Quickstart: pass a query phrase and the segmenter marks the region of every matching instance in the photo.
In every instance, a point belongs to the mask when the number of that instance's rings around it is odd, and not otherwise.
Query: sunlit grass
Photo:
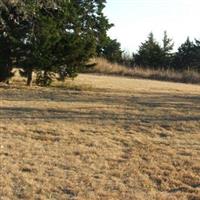
[[[110,200],[133,199],[139,200],[148,199],[166,200],[171,199],[198,199],[200,195],[200,113],[200,85],[180,84],[146,80],[136,80],[128,78],[90,75],[81,75],[73,81],[69,80],[65,83],[56,83],[48,88],[34,86],[30,88],[25,86],[18,78],[17,85],[14,79],[10,86],[0,87],[1,105],[0,115],[0,199],[79,199],[87,200],[106,199]]]

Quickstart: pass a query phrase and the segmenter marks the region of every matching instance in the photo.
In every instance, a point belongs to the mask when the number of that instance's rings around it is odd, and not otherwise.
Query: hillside
[[[80,75],[74,82],[68,81],[64,84],[56,84],[49,88],[43,88],[35,87],[29,88],[22,86],[22,82],[18,79],[18,86],[0,86],[0,199],[22,199],[95,200],[99,199],[106,200],[126,199],[147,200],[160,200],[183,199],[196,200],[200,199],[200,90],[200,86],[145,80],[141,80],[118,77],[87,75]]]

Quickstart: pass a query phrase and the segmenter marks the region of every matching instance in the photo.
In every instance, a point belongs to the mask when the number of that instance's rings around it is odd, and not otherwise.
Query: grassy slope
[[[137,67],[129,68],[125,66],[114,63],[109,63],[106,59],[102,58],[97,58],[92,60],[92,61],[97,64],[92,68],[88,69],[88,72],[93,73],[99,74],[114,75],[129,77],[135,78],[148,79],[153,80],[168,81],[182,83],[187,83],[200,84],[200,73],[194,69],[190,69],[181,71],[176,71],[172,69],[168,69],[168,70],[160,68],[161,69],[154,69],[141,67]]]
[[[86,200],[93,199],[113,200],[118,199],[159,199],[200,199],[200,86],[188,85],[154,81],[129,79],[125,78],[87,75],[80,75],[74,84],[67,82],[68,91],[65,87],[40,88],[34,87],[30,89],[22,86],[6,88],[0,88],[0,174],[0,199],[82,199]]]

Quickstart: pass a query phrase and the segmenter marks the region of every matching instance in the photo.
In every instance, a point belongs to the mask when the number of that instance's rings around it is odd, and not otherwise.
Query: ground
[[[122,200],[200,200],[200,86],[155,81],[145,80],[138,80],[116,77],[88,75],[81,75],[73,82],[69,81],[65,84],[57,84],[49,88],[34,87],[30,88],[22,86],[22,84],[18,79],[17,86],[0,86],[0,200],[37,199],[45,200],[49,199],[60,200]]]

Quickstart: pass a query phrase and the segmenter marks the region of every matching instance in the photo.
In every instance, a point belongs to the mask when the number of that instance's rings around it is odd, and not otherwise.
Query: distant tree
[[[200,40],[195,39],[195,48],[194,46],[195,50],[194,49],[195,53],[195,58],[193,62],[194,67],[199,70],[197,71],[200,71]]]
[[[150,67],[157,68],[162,66],[163,60],[163,50],[159,44],[154,38],[154,37],[153,33],[150,33],[147,40],[143,43],[141,45],[139,48],[138,52],[135,55],[134,53],[134,58],[135,64],[141,66],[146,67]]]
[[[120,61],[120,63],[125,66],[129,67],[133,67],[134,66],[134,62],[132,57],[130,53],[125,51],[125,52],[122,53],[121,63]]]
[[[172,58],[173,54],[170,52],[173,50],[174,44],[171,38],[169,38],[166,31],[164,31],[164,36],[162,41],[163,43],[162,47],[163,53],[163,59],[162,66],[167,67],[169,67],[170,66],[172,62]]]
[[[184,43],[179,47],[177,53],[175,55],[173,64],[175,68],[180,70],[188,68],[190,68],[194,67],[197,57],[197,55],[195,43],[190,40],[189,37],[188,37]]]

